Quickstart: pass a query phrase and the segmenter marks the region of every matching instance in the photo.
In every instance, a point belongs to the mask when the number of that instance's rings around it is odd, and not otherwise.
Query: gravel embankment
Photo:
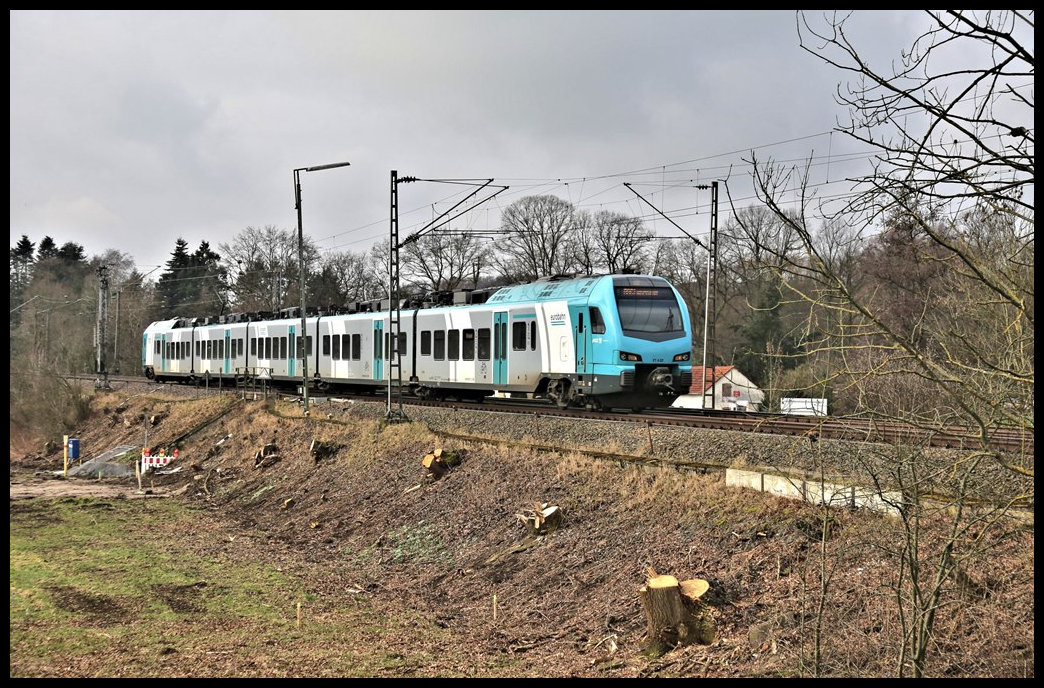
[[[975,460],[972,452],[823,439],[813,442],[803,437],[657,425],[651,418],[647,424],[624,421],[584,420],[494,413],[407,405],[403,408],[410,421],[424,423],[434,432],[506,442],[619,455],[712,470],[733,467],[756,468],[773,472],[803,473],[849,483],[872,486],[876,481],[894,490],[902,481],[910,485],[916,479],[922,481],[924,492],[937,495],[953,494],[959,480],[967,476],[966,494],[993,499],[1010,499],[1033,494],[1033,480],[1001,466],[992,458]],[[382,419],[388,406],[377,402],[353,404],[352,414]],[[325,402],[335,407],[344,404]]]

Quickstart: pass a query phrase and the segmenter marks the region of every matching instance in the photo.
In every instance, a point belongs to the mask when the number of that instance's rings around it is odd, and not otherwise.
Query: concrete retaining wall
[[[832,483],[806,476],[799,476],[760,470],[727,468],[725,480],[727,486],[741,487],[760,491],[791,499],[797,499],[818,505],[824,503],[831,506],[854,509],[861,508],[898,516],[899,511],[896,505],[901,503],[901,494],[897,492],[879,493],[873,489]]]

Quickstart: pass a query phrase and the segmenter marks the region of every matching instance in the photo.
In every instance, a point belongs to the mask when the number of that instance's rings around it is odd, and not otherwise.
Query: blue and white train
[[[379,391],[390,383],[421,398],[480,399],[490,395],[549,399],[560,407],[631,408],[666,407],[690,388],[692,336],[688,310],[679,292],[661,276],[619,275],[554,278],[483,292],[458,292],[446,303],[407,304],[400,307],[398,346],[392,351],[390,336],[392,322],[387,301],[358,303],[339,314],[308,314],[307,337],[302,337],[300,311],[291,308],[275,318],[241,314],[212,318],[177,318],[151,323],[142,336],[142,364],[146,376],[161,382],[232,383],[261,378],[275,385],[299,385],[302,379],[302,352],[308,351],[308,373],[316,389],[326,392]]]

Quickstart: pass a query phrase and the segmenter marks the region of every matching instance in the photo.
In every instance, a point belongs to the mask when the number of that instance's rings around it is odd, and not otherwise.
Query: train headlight
[[[620,351],[620,359],[624,361],[629,361],[638,362],[642,361],[641,355]]]
[[[691,352],[686,352],[684,353],[675,355],[672,360],[676,362],[682,361],[686,361],[690,360]]]

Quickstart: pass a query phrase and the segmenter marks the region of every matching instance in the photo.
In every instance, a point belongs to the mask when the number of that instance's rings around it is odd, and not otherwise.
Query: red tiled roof
[[[727,366],[715,366],[713,369],[713,380],[710,379],[712,371],[708,370],[705,375],[704,366],[694,366],[692,369],[692,383],[690,389],[690,394],[703,394],[707,388],[711,386],[723,377],[727,373],[735,367],[727,364]],[[703,384],[701,387],[701,380]]]

